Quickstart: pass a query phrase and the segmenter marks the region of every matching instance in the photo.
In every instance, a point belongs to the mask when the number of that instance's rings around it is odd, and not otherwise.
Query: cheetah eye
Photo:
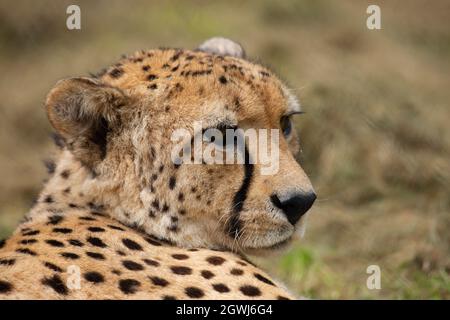
[[[282,116],[280,120],[280,126],[283,133],[286,137],[290,135],[292,131],[292,123],[290,117],[291,116]]]

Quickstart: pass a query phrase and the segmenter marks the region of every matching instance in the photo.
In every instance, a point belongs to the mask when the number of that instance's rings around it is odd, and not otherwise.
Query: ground
[[[449,236],[450,136],[448,126],[449,110],[450,32],[448,25],[449,1],[400,1],[394,2],[378,1],[382,11],[382,31],[369,31],[365,26],[367,2],[295,1],[232,1],[208,3],[177,1],[162,5],[155,1],[137,3],[126,8],[120,2],[80,3],[82,14],[82,31],[65,30],[65,10],[69,2],[40,2],[40,7],[27,1],[20,2],[4,1],[0,4],[0,64],[2,68],[0,85],[0,238],[9,235],[41,188],[46,175],[42,162],[51,151],[50,130],[42,105],[45,95],[56,80],[68,76],[85,75],[117,60],[118,56],[138,49],[162,46],[193,47],[210,36],[222,35],[241,42],[248,54],[270,65],[295,88],[307,112],[297,123],[302,141],[303,152],[299,158],[309,174],[319,196],[309,218],[309,228],[302,242],[277,259],[266,259],[261,262],[271,273],[277,275],[295,291],[317,298],[450,298]],[[378,263],[382,272],[382,290],[369,291],[366,287],[366,267]]]

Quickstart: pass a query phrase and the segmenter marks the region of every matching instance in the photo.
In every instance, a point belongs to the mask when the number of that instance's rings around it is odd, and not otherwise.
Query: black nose
[[[293,225],[310,209],[314,202],[316,198],[316,194],[312,192],[308,193],[298,193],[291,196],[286,199],[280,200],[278,196],[274,194],[271,198],[272,203],[277,207],[281,209],[286,216],[289,222]]]

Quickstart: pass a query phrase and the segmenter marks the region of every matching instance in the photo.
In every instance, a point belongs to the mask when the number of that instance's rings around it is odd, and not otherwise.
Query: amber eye
[[[292,125],[291,120],[289,116],[282,116],[280,120],[280,126],[283,132],[284,136],[289,136],[292,130]]]

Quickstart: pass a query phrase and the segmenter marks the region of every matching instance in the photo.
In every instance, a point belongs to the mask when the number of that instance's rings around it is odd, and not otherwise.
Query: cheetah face
[[[301,112],[299,104],[282,82],[267,69],[244,59],[242,47],[226,39],[214,39],[204,43],[197,51],[167,49],[139,52],[113,66],[98,78],[76,78],[60,81],[49,94],[46,105],[49,118],[54,127],[65,140],[68,149],[81,164],[95,175],[97,192],[110,208],[111,215],[127,224],[133,224],[148,233],[185,247],[205,247],[238,251],[249,253],[278,248],[289,241],[302,225],[303,217],[316,199],[309,179],[294,158],[299,148],[298,136],[292,127],[291,116]],[[204,151],[215,144],[225,149],[236,145],[236,140],[227,140],[226,132],[230,131],[244,135],[243,149],[236,148],[233,156],[245,160],[222,163],[194,157],[198,148]],[[271,172],[267,173],[268,164],[258,160],[261,156],[253,146],[267,140],[267,154],[276,154]],[[205,134],[209,132],[225,133],[224,141],[216,140]],[[253,140],[244,137],[247,132],[254,132]],[[178,132],[184,132],[188,138],[181,137]],[[214,151],[208,155],[216,156],[220,152]],[[184,157],[180,163],[180,149]]]

